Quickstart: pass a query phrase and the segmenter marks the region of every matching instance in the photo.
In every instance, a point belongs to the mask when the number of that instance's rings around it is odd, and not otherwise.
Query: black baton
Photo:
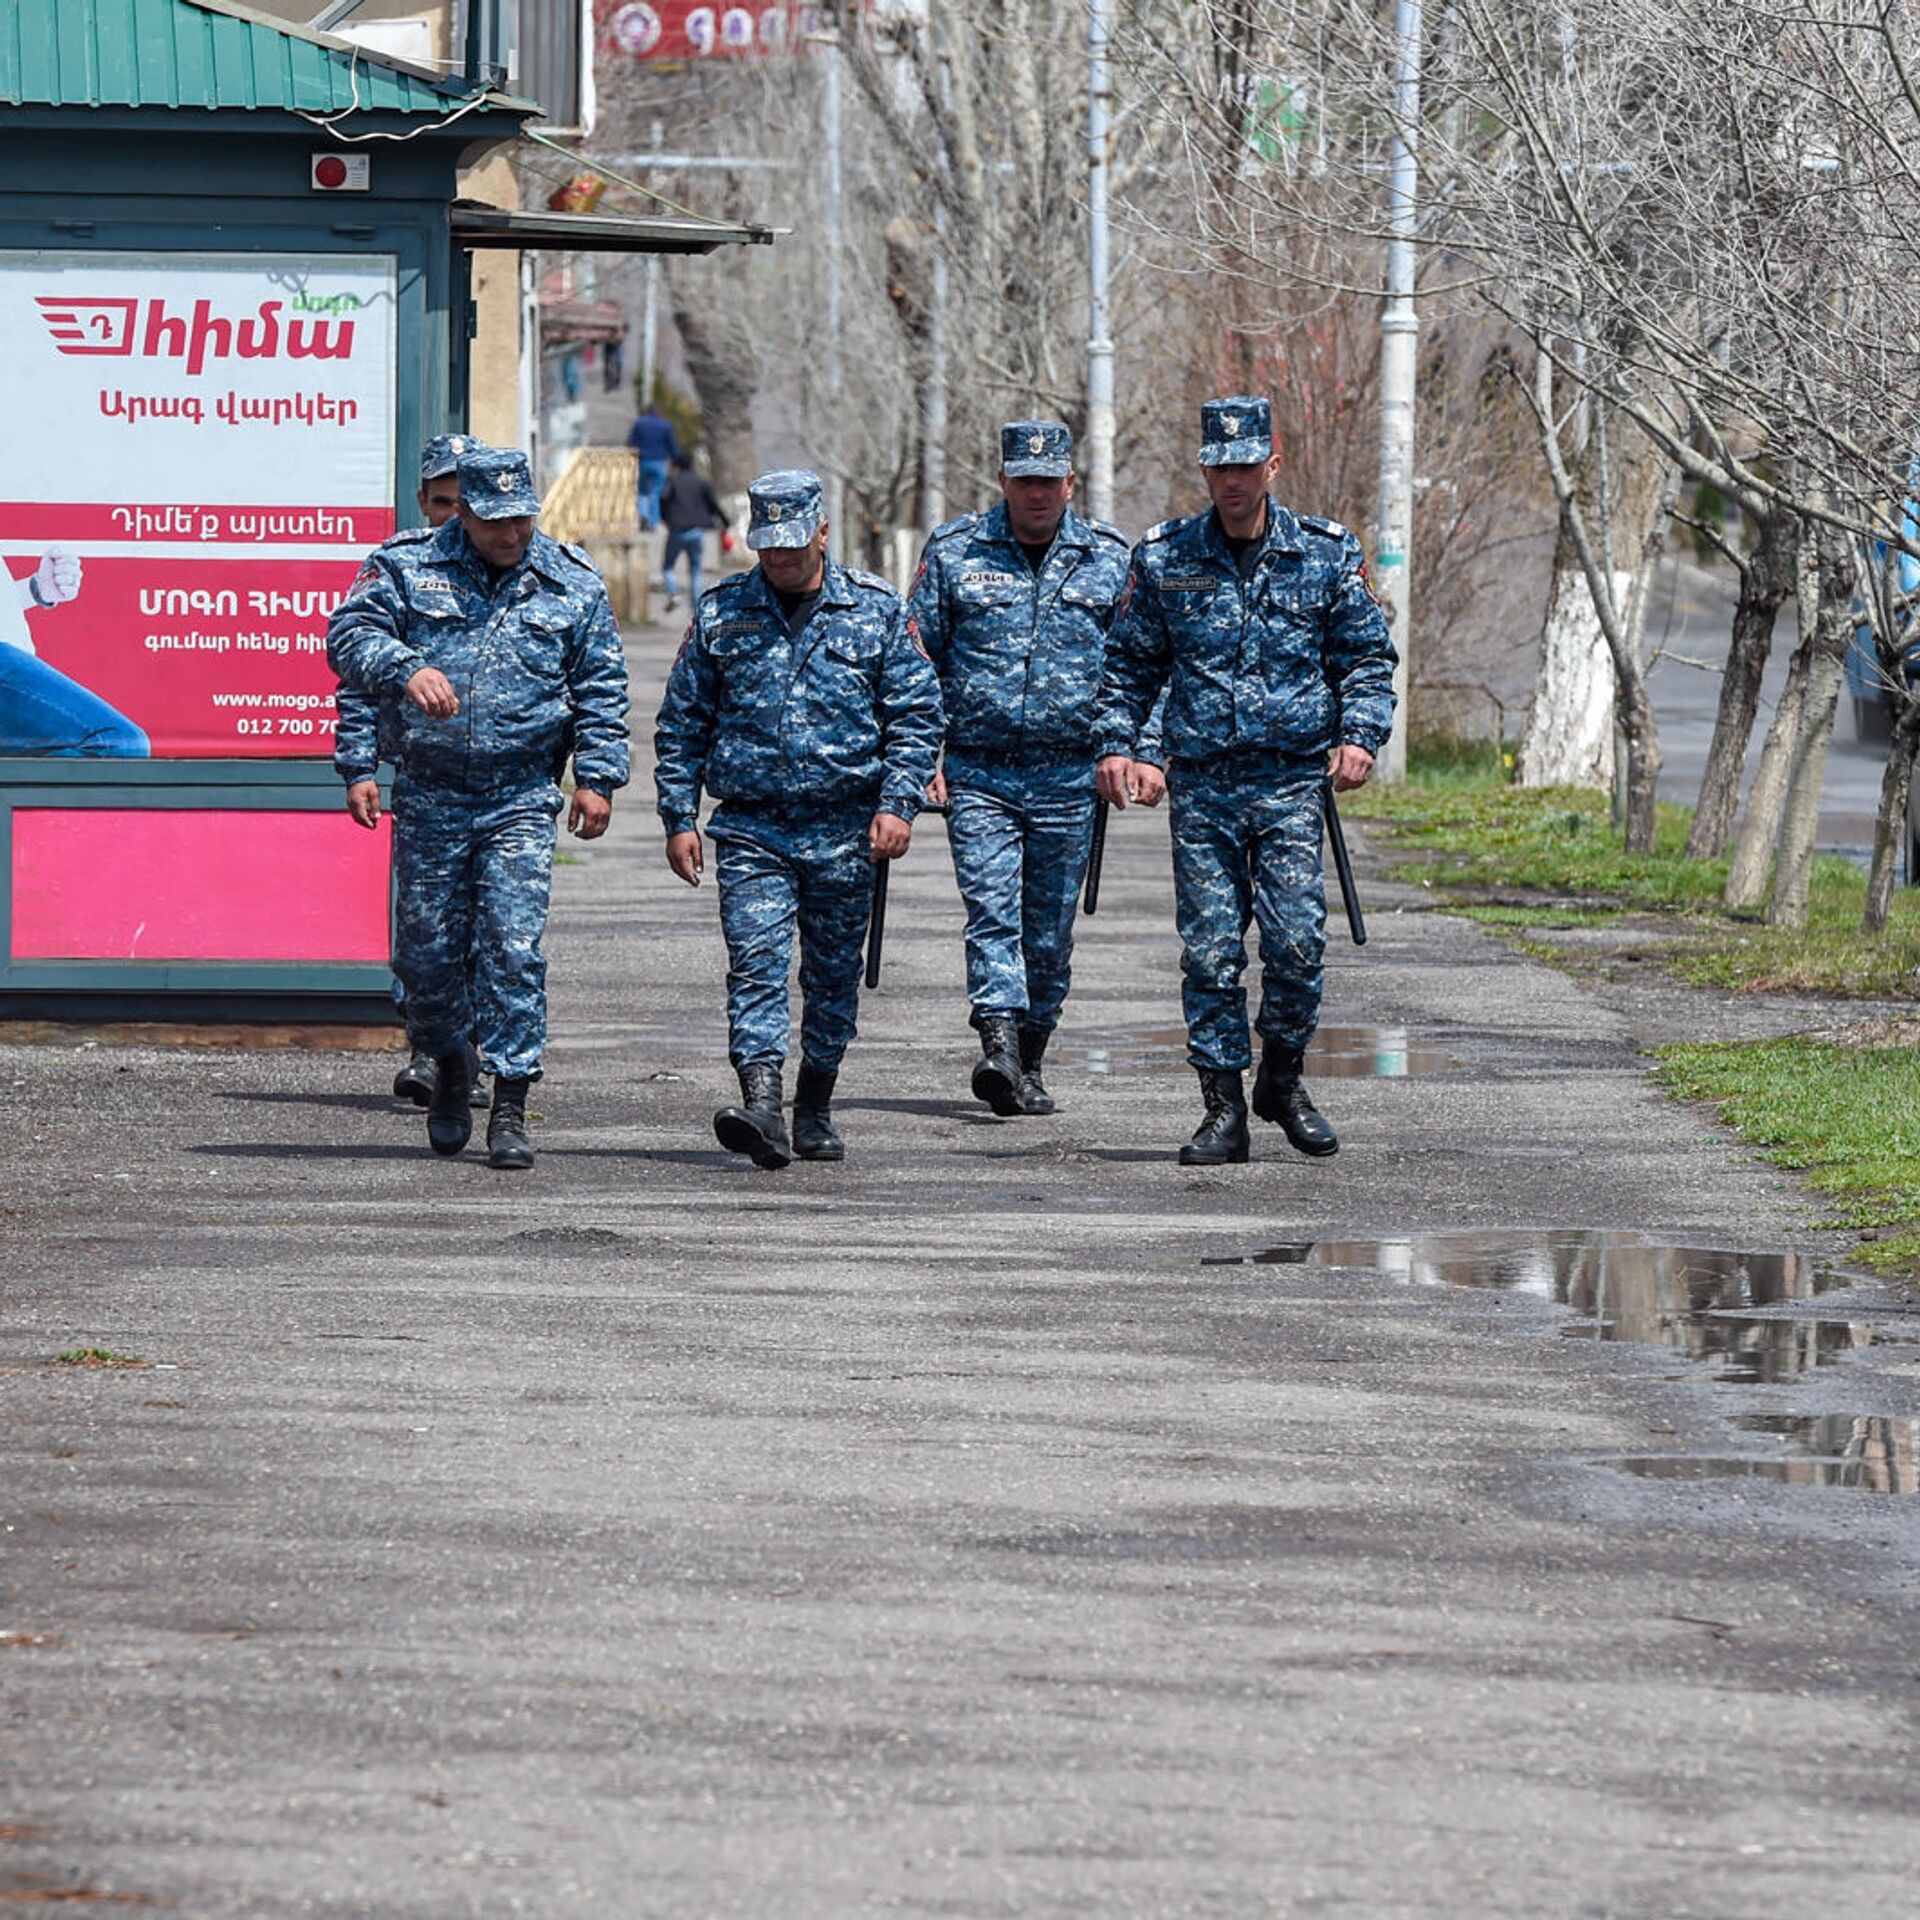
[[[1097,799],[1095,809],[1088,863],[1085,876],[1082,904],[1084,913],[1091,916],[1097,912],[1109,813],[1109,803]]]
[[[890,860],[875,862],[874,883],[866,945],[865,987],[876,989],[879,983],[884,939]]]
[[[1336,807],[1332,784],[1329,779],[1324,785],[1326,831],[1332,849],[1338,882],[1353,944],[1359,947],[1367,943],[1367,933],[1345,837]]]

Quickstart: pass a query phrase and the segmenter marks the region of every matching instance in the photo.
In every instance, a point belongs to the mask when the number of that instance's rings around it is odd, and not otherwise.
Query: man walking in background
[[[660,523],[661,495],[667,479],[670,463],[681,451],[672,424],[663,417],[651,397],[645,401],[628,434],[627,444],[636,454],[638,463],[637,486],[637,515],[641,532],[653,531]]]
[[[723,553],[731,546],[728,518],[706,477],[695,471],[689,454],[676,452],[660,504],[665,531],[661,575],[666,612],[671,613],[677,604],[672,585],[674,562],[684,553],[688,565],[690,602],[698,602],[702,589],[702,556],[705,533],[710,527],[721,531]]]

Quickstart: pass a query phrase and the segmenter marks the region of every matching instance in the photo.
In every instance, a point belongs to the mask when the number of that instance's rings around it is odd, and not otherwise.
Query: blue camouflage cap
[[[1203,466],[1239,465],[1264,463],[1272,454],[1270,405],[1264,397],[1238,396],[1209,400],[1201,408],[1202,443],[1198,462]]]
[[[1055,419],[1011,421],[1001,428],[1001,471],[1009,478],[1038,477],[1063,478],[1072,472],[1072,437],[1068,425]]]
[[[816,473],[805,470],[777,470],[761,475],[749,483],[750,521],[745,543],[750,550],[758,551],[770,548],[795,548],[807,545],[819,530],[823,516],[823,483]]]
[[[533,487],[527,455],[517,450],[480,447],[463,455],[458,462],[461,500],[479,519],[492,520],[538,515],[541,503]]]
[[[456,472],[460,462],[467,454],[483,450],[485,444],[470,434],[452,433],[433,436],[422,446],[420,462],[420,481],[423,486],[430,481]]]

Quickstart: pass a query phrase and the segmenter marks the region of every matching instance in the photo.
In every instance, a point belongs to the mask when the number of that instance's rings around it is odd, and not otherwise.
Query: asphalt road
[[[1346,1144],[1312,1165],[1263,1127],[1248,1168],[1187,1172],[1172,1157],[1198,1113],[1181,1049],[1163,819],[1123,817],[1056,1058],[1057,1118],[996,1122],[969,1099],[956,902],[936,822],[895,878],[887,970],[843,1079],[847,1163],[759,1174],[715,1148],[708,1117],[729,1095],[714,896],[673,882],[639,793],[621,799],[613,837],[556,875],[553,1042],[531,1175],[431,1159],[419,1117],[385,1097],[391,1059],[320,1051],[0,1044],[11,1145],[0,1186],[0,1905],[108,1904],[210,1917],[1061,1915],[1881,1916],[1906,1910],[1920,1862],[1912,1783],[1917,1502],[1824,1479],[1912,1486],[1920,1321],[1872,1289],[1806,1298],[1830,1240],[1788,1180],[1649,1087],[1639,1045],[1667,1033],[1802,1025],[1822,1010],[1755,1000],[1725,1007],[1649,983],[1591,992],[1376,884],[1365,953],[1336,938],[1316,1087]],[[634,648],[648,718],[671,639]],[[90,1371],[54,1359],[86,1346],[148,1364]],[[1820,1448],[1796,1454],[1782,1423],[1819,1418]],[[1671,1247],[1788,1255],[1740,1264]]]

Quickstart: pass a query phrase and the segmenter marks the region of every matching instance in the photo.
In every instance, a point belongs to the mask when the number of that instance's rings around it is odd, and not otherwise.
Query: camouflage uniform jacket
[[[1367,584],[1359,541],[1336,522],[1294,514],[1269,498],[1267,535],[1244,579],[1212,511],[1154,526],[1137,546],[1107,661],[1098,726],[1101,754],[1129,754],[1157,695],[1165,684],[1164,741],[1174,761],[1201,761],[1232,751],[1258,749],[1307,760],[1347,743],[1375,754],[1392,728],[1394,651],[1383,615]]]
[[[328,627],[328,658],[344,686],[394,702],[398,727],[396,762],[410,783],[482,793],[559,773],[571,749],[577,784],[608,795],[628,780],[627,664],[601,578],[583,552],[536,532],[524,561],[495,580],[455,520],[420,542],[390,543],[372,553]],[[402,693],[412,675],[428,665],[446,674],[460,700],[459,713],[439,721],[420,713]]]
[[[371,696],[341,683],[336,696],[336,726],[333,759],[335,771],[347,786],[375,778],[380,761],[392,762],[397,755],[403,722],[394,699]],[[420,527],[399,530],[376,551],[424,543],[433,537],[434,528]]]
[[[1110,626],[1127,577],[1127,543],[1118,530],[1067,511],[1038,573],[1013,533],[1004,502],[984,513],[964,515],[937,528],[927,542],[908,602],[910,617],[939,675],[948,717],[948,749],[1012,755],[1094,752],[1095,720]],[[1158,758],[1143,746],[1140,758]]]
[[[912,822],[935,768],[942,731],[940,690],[931,664],[909,633],[902,601],[886,581],[829,562],[812,616],[791,638],[781,606],[758,568],[723,581],[700,599],[668,681],[656,729],[656,780],[660,815],[668,834],[695,828],[701,789],[718,801],[800,810],[870,805]]]

